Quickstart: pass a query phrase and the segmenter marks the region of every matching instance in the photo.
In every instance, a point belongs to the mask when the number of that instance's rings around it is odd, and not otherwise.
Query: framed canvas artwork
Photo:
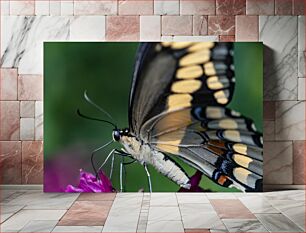
[[[162,42],[158,43],[106,42],[44,42],[44,192],[255,192],[262,191],[263,161],[262,115],[263,91],[263,43],[240,42],[236,43],[214,42]]]

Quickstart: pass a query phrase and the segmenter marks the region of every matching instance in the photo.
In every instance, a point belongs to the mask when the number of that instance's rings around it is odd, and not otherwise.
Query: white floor
[[[305,192],[301,190],[297,191],[285,191],[249,194],[237,193],[154,193],[150,194],[136,193],[119,193],[112,202],[110,209],[103,208],[103,201],[92,198],[92,201],[78,201],[79,194],[45,193],[39,190],[1,190],[1,232],[188,232],[196,230],[203,232],[305,232]],[[85,224],[75,226],[70,214],[71,224],[61,225],[59,221],[68,217],[67,212],[74,208],[78,202],[82,202],[82,206],[75,210],[76,218],[79,219],[81,213],[93,213],[90,208],[101,208],[100,214],[106,214],[106,221],[94,226],[86,223],[92,223],[90,217],[79,220]],[[95,204],[100,203],[99,207]]]

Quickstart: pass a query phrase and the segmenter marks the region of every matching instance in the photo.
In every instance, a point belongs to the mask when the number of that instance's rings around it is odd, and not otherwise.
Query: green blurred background
[[[81,42],[44,42],[44,145],[45,167],[45,191],[63,191],[64,186],[71,184],[77,185],[79,174],[81,168],[91,172],[90,159],[91,151],[112,139],[112,127],[104,123],[86,120],[79,117],[75,112],[78,108],[87,115],[104,119],[108,119],[86,102],[83,97],[84,90],[87,90],[89,97],[109,112],[116,120],[120,128],[128,127],[128,100],[136,50],[139,43]],[[236,85],[233,100],[229,106],[254,120],[257,128],[262,132],[263,74],[263,47],[261,43],[241,42],[235,44],[235,65]],[[143,166],[135,162],[134,164],[127,166],[126,191],[137,191],[142,188],[148,191],[147,179]],[[179,187],[150,167],[153,191],[178,191]],[[239,190],[223,188],[215,184],[203,176],[200,187],[214,191],[237,191]],[[95,160],[97,165],[102,163],[104,159],[112,148],[120,148],[119,143],[114,143],[96,155]],[[119,189],[119,166],[120,158],[116,157],[112,182],[115,188]],[[194,169],[177,160],[190,175],[194,174]],[[109,163],[104,170],[109,174]]]

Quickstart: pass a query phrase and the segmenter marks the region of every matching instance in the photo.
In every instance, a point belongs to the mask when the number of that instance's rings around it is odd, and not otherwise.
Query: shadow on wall
[[[273,65],[275,64],[274,53],[272,49],[265,45],[263,47],[263,73],[263,84],[264,102],[267,97],[266,93],[271,91],[271,86],[277,85],[278,79],[270,80],[270,78],[268,78],[274,75],[271,75]],[[266,166],[270,163],[267,163],[266,155],[268,152],[265,147],[265,142],[263,145],[263,164],[264,168],[263,179],[263,183],[264,185],[266,184],[265,179],[265,172],[267,169],[267,167]],[[264,186],[263,188],[264,191],[270,191]],[[263,128],[263,132],[265,130],[264,126]],[[274,191],[276,190],[271,190]]]
[[[290,57],[297,53],[296,48],[292,49],[288,55],[283,57],[282,61],[277,61],[277,51],[275,51],[268,46],[264,45],[263,58],[263,85],[264,101],[279,101],[287,99],[291,99],[293,93],[297,91],[297,86],[293,83],[288,83],[285,81],[289,81],[284,77],[291,76],[294,71],[292,67],[288,63],[288,59],[290,62]],[[269,175],[264,171],[275,171],[275,168],[269,168],[267,167],[273,165],[270,160],[270,156],[268,154],[267,148],[264,143],[263,151],[264,155],[263,158],[264,172],[263,179],[264,187],[264,191],[272,191],[285,190],[296,189],[296,187],[289,187],[293,184],[284,185],[282,184],[276,185],[271,183],[267,183],[265,178]],[[283,124],[286,122],[282,122],[282,119],[278,119],[278,124]],[[278,134],[276,133],[274,127],[274,134]],[[263,128],[264,131],[268,129]],[[285,94],[286,98],[283,98]],[[280,170],[279,172],[285,172]]]
[[[271,98],[276,99],[278,99],[277,93],[275,93],[275,87],[279,86],[279,80],[276,75],[278,69],[277,66],[275,59],[276,54],[275,53],[272,49],[265,45],[264,44],[263,59],[263,77],[264,79],[263,84],[264,101],[271,100]]]

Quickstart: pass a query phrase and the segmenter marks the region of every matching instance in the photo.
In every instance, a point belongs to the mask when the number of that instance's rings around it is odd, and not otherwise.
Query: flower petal
[[[75,186],[69,185],[67,186],[65,192],[92,192],[96,193],[101,192],[112,192],[113,188],[110,179],[102,172],[104,171],[99,171],[99,175],[98,173],[100,179],[97,179],[96,176],[91,173],[87,172],[86,172],[81,169],[80,172],[80,179],[78,187],[73,187]]]

